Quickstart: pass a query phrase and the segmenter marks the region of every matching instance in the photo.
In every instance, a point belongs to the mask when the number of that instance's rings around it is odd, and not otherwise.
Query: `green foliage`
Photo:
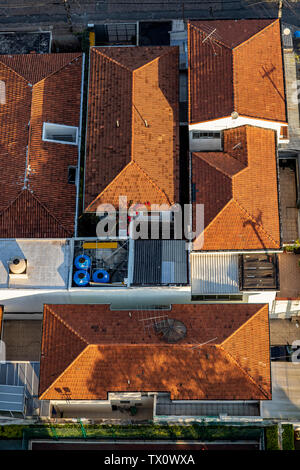
[[[0,426],[0,439],[22,439],[23,432],[24,426],[20,425],[6,425],[4,426]]]
[[[255,427],[251,427],[199,424],[194,424],[186,426],[176,425],[157,425],[153,424],[139,425],[113,425],[83,424],[87,439],[125,439],[142,440],[146,439],[151,440],[201,440],[205,441],[224,440],[230,441],[243,440],[252,440],[259,439],[261,432],[261,428]],[[26,440],[35,438],[56,439],[64,438],[81,439],[83,435],[80,423],[66,423],[64,424],[55,424],[51,425],[47,424],[33,425],[6,425],[0,427],[0,439],[22,439],[23,436]]]
[[[278,433],[278,425],[275,425],[265,428],[265,436],[266,446],[266,450],[279,450]]]
[[[294,441],[294,432],[293,425],[291,424],[283,424],[282,427],[283,430],[282,435],[282,449],[285,450],[295,450]]]
[[[261,431],[261,429],[256,427],[227,426],[217,425],[207,425],[195,424],[186,426],[174,425],[157,425],[153,424],[145,425],[99,425],[83,424],[86,434],[87,439],[127,439],[142,440],[146,439],[151,440],[175,440],[179,439],[186,440],[195,440],[195,439],[208,441],[221,440],[226,440],[230,441],[259,439]],[[53,425],[52,428],[48,425],[30,427],[26,427],[24,436],[28,439],[34,437],[41,438],[53,437],[53,427],[55,430],[55,435],[59,438],[82,438],[82,431],[80,425],[71,423],[72,424]]]
[[[298,238],[293,244],[291,244],[284,246],[284,251],[287,252],[291,252],[298,253],[300,248],[300,242]]]

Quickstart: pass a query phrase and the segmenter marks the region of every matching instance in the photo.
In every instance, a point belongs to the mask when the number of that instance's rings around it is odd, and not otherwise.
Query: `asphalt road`
[[[278,10],[277,2],[264,2],[257,0],[231,0],[201,1],[191,0],[185,1],[167,0],[163,1],[155,0],[102,0],[98,1],[88,0],[17,0],[13,2],[9,0],[0,0],[0,30],[5,31],[12,30],[29,29],[34,25],[38,27],[50,26],[67,28],[72,24],[75,29],[83,27],[90,23],[100,23],[110,21],[130,21],[146,19],[165,19],[188,18],[198,19],[211,18],[277,18]],[[284,0],[283,20],[289,23],[300,25],[300,1]]]

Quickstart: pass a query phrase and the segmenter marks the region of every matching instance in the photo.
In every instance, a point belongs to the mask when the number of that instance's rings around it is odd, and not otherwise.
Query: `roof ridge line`
[[[0,63],[4,66],[9,69],[22,79],[33,87],[38,83],[39,83],[44,80],[56,73],[60,71],[75,60],[79,57],[82,56],[82,53],[78,53],[78,55],[71,60],[69,62],[58,69],[52,72],[51,73],[40,80],[34,83],[35,84],[32,83],[22,75],[19,73],[13,68],[7,64],[0,60]],[[32,56],[31,54],[23,54],[25,55]],[[64,53],[67,54],[69,53]]]
[[[247,377],[248,381],[252,382],[253,385],[260,390],[261,393],[268,399],[270,398],[270,394],[262,387],[258,384],[252,376],[247,372],[245,370],[239,363],[228,351],[224,349],[222,345],[218,345],[219,348],[223,351],[224,351],[224,354],[230,358],[231,362],[233,362],[240,371]]]
[[[262,225],[258,222],[254,216],[250,215],[250,213],[244,208],[242,204],[240,204],[238,200],[234,197],[233,196],[233,200],[240,209],[245,212],[248,218],[249,218],[255,223],[257,227],[261,229],[261,230],[271,241],[277,245],[278,245],[278,242],[264,229],[263,225]]]
[[[279,22],[279,20],[280,19],[276,18],[270,24],[266,26],[262,29],[254,34],[244,41],[236,46],[232,49],[233,51],[241,46],[242,46],[251,40],[255,38],[260,34],[271,27],[272,26],[277,22]],[[268,18],[263,18],[266,19]],[[270,19],[271,21],[271,18]]]
[[[31,84],[33,87],[33,84],[23,76],[19,73],[13,68],[7,64],[6,64],[1,60],[0,59],[0,63],[5,67],[10,70],[14,73],[19,77],[29,84]]]
[[[15,198],[4,208],[0,211],[0,216],[16,202],[16,201],[22,194],[25,189],[23,188],[22,188]]]
[[[50,211],[39,199],[35,194],[34,192],[27,188],[25,188],[21,191],[28,191],[30,194],[45,211],[53,218],[56,222],[66,233],[67,234],[69,233],[62,224]]]
[[[142,68],[147,66],[151,64],[159,59],[160,59],[166,55],[171,53],[173,50],[171,51],[170,49],[178,46],[151,46],[154,47],[167,47],[168,49],[160,55],[153,59],[152,59],[144,64],[133,70],[134,73]],[[139,46],[142,47],[144,46]],[[147,47],[146,45],[145,47]]]
[[[219,43],[226,48],[232,51],[233,51],[233,48],[227,45],[218,39],[214,38],[215,41]],[[202,30],[197,26],[196,26],[190,22],[189,21],[190,26],[191,26],[198,31],[204,34],[210,34],[208,33],[203,30]],[[198,20],[199,22],[202,20]],[[206,21],[208,20],[204,20],[202,21]]]
[[[49,305],[50,304],[46,304],[46,308],[50,311],[50,313],[54,316],[65,326],[77,337],[88,345],[90,345],[90,343],[82,336],[75,330],[64,320],[62,319],[60,315],[53,310]]]
[[[133,74],[133,71],[136,69],[132,70],[128,67],[126,65],[122,64],[116,60],[101,52],[101,51],[97,49],[102,47],[100,46],[92,46],[92,50],[93,50],[99,54],[104,57],[108,60],[123,68]]]
[[[265,309],[266,305],[264,303],[264,305],[260,307],[258,311],[249,318],[248,319],[246,322],[242,323],[238,329],[237,329],[232,333],[224,340],[220,344],[220,346],[222,346],[230,340],[234,336],[238,333],[239,333],[241,329],[243,329],[245,325],[246,325],[259,314],[260,314],[263,309]]]
[[[198,155],[203,154],[207,154],[212,153],[210,154],[216,153],[221,155],[225,155],[227,157],[240,163],[245,168],[243,168],[236,173],[235,173],[232,175],[231,175],[224,170],[218,167],[212,162],[205,160],[205,162],[213,168],[222,173],[226,176],[232,180],[234,176],[238,174],[248,168],[248,165],[245,166],[244,164],[234,157],[227,152],[219,151],[221,152],[216,152],[210,151],[212,152],[202,152],[192,153],[195,155],[199,158],[203,158],[202,157]]]
[[[88,208],[96,202],[96,200],[100,198],[111,186],[122,174],[124,172],[128,169],[129,166],[135,165],[145,176],[151,184],[157,188],[159,192],[160,192],[166,197],[168,202],[170,203],[169,199],[161,188],[159,188],[155,182],[151,180],[151,179],[147,173],[132,159],[131,161],[126,164],[126,165],[116,176],[103,190],[88,206],[84,211],[88,211]]]
[[[122,174],[132,163],[134,163],[131,159],[122,169],[110,182],[91,202],[87,207],[84,212],[88,211],[88,208],[96,202],[96,200],[100,198],[110,187]]]
[[[70,369],[79,358],[80,357],[84,354],[86,350],[92,346],[94,346],[90,344],[87,344],[84,348],[73,360],[56,378],[48,387],[39,397],[39,399],[44,399],[43,397],[49,390],[53,388],[58,380]]]
[[[43,78],[34,84],[33,83],[33,87],[39,83],[47,79],[55,74],[59,72],[72,63],[80,57],[82,57],[82,53],[83,55],[82,51],[81,53],[77,53],[79,54],[67,63],[63,65],[59,68]]]
[[[153,181],[146,171],[132,158],[132,163],[136,165],[138,168],[145,176],[151,184],[157,188],[159,192],[160,192],[166,197],[167,201],[171,204],[171,202],[169,198],[165,193],[158,185],[155,181]]]
[[[201,233],[205,233],[205,232],[215,220],[215,219],[219,217],[224,210],[228,207],[230,203],[234,201],[234,199],[232,196],[229,200],[223,207],[209,223],[204,229]]]

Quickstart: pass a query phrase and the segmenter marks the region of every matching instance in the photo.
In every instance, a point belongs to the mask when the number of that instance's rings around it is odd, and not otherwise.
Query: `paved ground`
[[[6,360],[11,361],[39,361],[40,359],[41,338],[42,326],[42,321],[38,320],[4,320],[3,331],[3,335],[2,339],[6,345]]]
[[[297,200],[296,178],[295,167],[293,167],[294,161],[292,161],[289,166],[280,167],[279,173],[280,187],[280,202],[282,222],[282,235],[283,243],[287,243],[295,241],[298,237],[298,210],[296,206]]]
[[[271,345],[290,345],[296,340],[300,340],[300,318],[298,322],[285,319],[270,319],[270,339]]]
[[[280,287],[280,293],[279,291],[276,298],[291,299],[296,299],[300,297],[300,265],[299,267],[300,256],[293,253],[283,253],[279,255],[279,265]]]
[[[177,0],[101,0],[97,1],[91,0],[36,0],[17,0],[13,2],[9,0],[0,0],[0,30],[18,30],[31,29],[34,25],[38,28],[52,27],[56,31],[75,31],[85,26],[89,23],[100,23],[110,21],[130,21],[151,19],[202,18],[277,18],[278,10],[277,2],[249,0],[230,0],[203,1],[191,0],[187,1]],[[300,24],[300,6],[298,2],[291,1],[283,9],[283,20],[295,24]]]
[[[300,417],[300,397],[299,393],[300,371],[300,363],[284,362],[271,362],[272,380],[272,400],[261,401],[261,413],[264,418],[299,419]]]

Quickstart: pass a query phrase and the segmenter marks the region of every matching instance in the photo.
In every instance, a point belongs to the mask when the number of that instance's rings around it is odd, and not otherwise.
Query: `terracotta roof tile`
[[[74,228],[76,197],[76,186],[68,184],[68,166],[77,166],[78,154],[77,146],[45,142],[42,139],[43,122],[51,122],[79,127],[80,113],[82,61],[82,54],[74,53],[72,54],[54,54],[7,56],[0,56],[0,80],[4,83],[1,96],[5,103],[1,107],[1,137],[0,164],[6,175],[5,183],[2,187],[0,209],[0,237],[51,237],[72,236]]]
[[[39,395],[43,399],[66,399],[64,388],[69,390],[68,399],[106,399],[109,391],[170,391],[172,399],[271,399],[268,312],[268,306],[251,304],[229,305],[172,305],[172,311],[167,312],[168,317],[183,321],[187,328],[187,335],[176,344],[165,343],[155,334],[154,329],[144,329],[139,311],[132,311],[130,317],[127,311],[111,311],[108,305],[45,305],[44,318]],[[146,311],[151,316],[156,312]],[[205,341],[210,343],[200,347]]]
[[[192,177],[195,195],[195,203],[204,205],[204,245],[201,247],[201,237],[195,240],[194,250],[221,250],[280,249],[280,228],[279,223],[275,133],[271,130],[249,126],[242,126],[224,131],[224,152],[218,152],[194,153],[192,159]]]
[[[113,204],[119,195],[127,196],[128,202],[144,203],[146,195],[140,194],[143,183],[147,189],[147,202],[164,203],[178,202],[179,180],[178,78],[178,49],[169,47],[142,47],[104,48],[91,48],[87,141],[85,183],[85,211],[94,212],[101,200]],[[138,171],[135,179],[134,169]]]
[[[237,111],[241,115],[256,118],[277,121],[286,122],[285,97],[279,20],[260,20],[229,20],[191,21],[188,25],[189,49],[189,122],[194,123],[230,116],[233,111]],[[210,39],[205,39],[211,31]]]

